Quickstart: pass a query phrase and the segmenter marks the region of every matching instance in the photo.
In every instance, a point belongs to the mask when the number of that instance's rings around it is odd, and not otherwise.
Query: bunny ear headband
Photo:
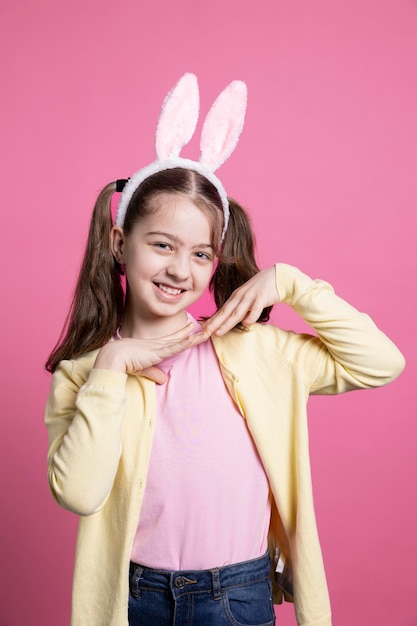
[[[157,172],[178,167],[194,170],[204,176],[216,187],[221,199],[224,214],[223,239],[228,225],[229,217],[229,206],[226,192],[221,182],[213,172],[227,160],[235,148],[243,126],[247,101],[247,88],[243,81],[232,81],[217,98],[208,113],[203,126],[200,144],[201,152],[199,162],[179,157],[180,151],[191,139],[195,131],[199,114],[199,93],[197,79],[194,74],[186,73],[165,98],[157,125],[155,143],[156,161],[134,173],[124,186],[116,214],[115,224],[123,226],[127,208],[135,191],[144,180]]]

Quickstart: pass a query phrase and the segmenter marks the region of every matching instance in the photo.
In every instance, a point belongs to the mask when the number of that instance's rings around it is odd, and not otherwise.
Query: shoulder
[[[282,329],[272,324],[255,323],[246,330],[242,330],[234,329],[222,337],[212,337],[213,344],[218,352],[220,350],[229,353],[234,353],[240,355],[260,353],[266,355],[273,353],[287,360],[293,360],[298,348],[314,339],[311,335],[299,334],[292,331]]]
[[[290,385],[297,380],[308,388],[309,372],[308,364],[314,359],[314,344],[318,339],[310,335],[303,335],[282,329],[271,324],[262,324],[256,323],[247,331],[233,330],[223,337],[212,337],[213,343],[219,362],[224,369],[232,374],[235,378],[252,385],[254,381],[258,381],[272,392],[278,380]]]
[[[70,384],[72,383],[76,386],[81,387],[86,381],[94,365],[99,350],[95,350],[84,354],[74,359],[64,360],[59,363],[53,375],[53,380],[58,381],[62,384],[65,380]]]
[[[49,398],[49,402],[72,405],[80,391],[85,397],[117,395],[125,393],[127,374],[111,370],[99,369],[94,369],[94,364],[99,350],[95,350],[74,359],[61,361],[58,366],[53,375]]]

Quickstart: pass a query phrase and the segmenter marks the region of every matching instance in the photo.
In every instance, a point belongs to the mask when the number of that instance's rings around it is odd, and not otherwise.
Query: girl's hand
[[[211,335],[224,335],[239,323],[248,326],[256,322],[260,316],[264,308],[271,306],[281,301],[276,287],[275,266],[262,270],[233,292],[233,293],[222,307],[208,320],[201,326]]]
[[[94,369],[109,369],[125,373],[145,376],[159,384],[165,383],[166,377],[163,371],[154,366],[164,359],[207,340],[209,336],[206,330],[193,334],[194,327],[193,323],[189,323],[186,327],[174,333],[161,338],[141,339],[128,338],[110,342],[101,348],[94,365]]]

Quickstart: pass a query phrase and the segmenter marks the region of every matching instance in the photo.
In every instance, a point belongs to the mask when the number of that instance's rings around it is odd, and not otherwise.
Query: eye
[[[203,260],[204,261],[211,261],[211,255],[207,253],[200,251],[199,251],[195,253],[195,256],[199,259]]]
[[[162,250],[166,250],[168,251],[172,249],[171,245],[167,243],[163,242],[157,242],[152,245],[158,249]]]

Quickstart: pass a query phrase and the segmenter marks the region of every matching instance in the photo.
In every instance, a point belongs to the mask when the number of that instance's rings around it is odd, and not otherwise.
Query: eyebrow
[[[163,236],[179,244],[183,243],[181,239],[175,235],[161,231],[150,231],[146,233],[146,235],[151,236]],[[192,247],[197,248],[208,248],[212,249],[214,247],[210,244],[206,243],[201,243],[194,246]]]

